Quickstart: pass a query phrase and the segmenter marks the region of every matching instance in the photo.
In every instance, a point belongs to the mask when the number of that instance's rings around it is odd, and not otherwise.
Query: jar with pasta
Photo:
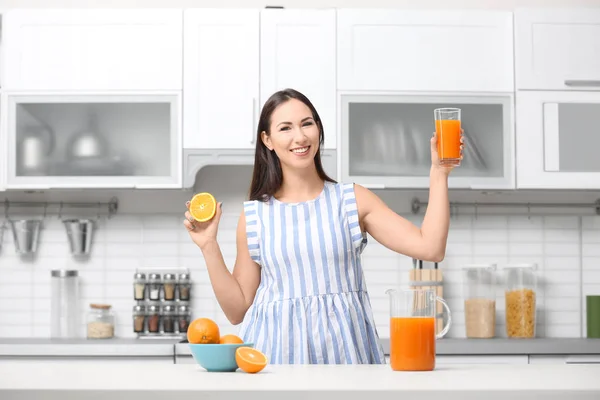
[[[537,279],[536,274],[537,264],[508,264],[505,269],[505,281],[506,285],[505,294],[505,315],[506,333],[509,338],[534,338],[536,333],[536,291]]]
[[[90,309],[87,314],[87,339],[108,339],[114,337],[114,332],[115,320],[114,315],[111,310],[111,305],[103,304],[90,304]]]
[[[463,290],[465,314],[465,320],[466,336],[469,338],[492,338],[495,336],[496,314],[496,297],[495,276],[496,264],[472,264],[463,266]]]

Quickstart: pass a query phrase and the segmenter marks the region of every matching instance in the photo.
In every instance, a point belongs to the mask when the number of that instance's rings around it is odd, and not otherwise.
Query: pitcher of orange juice
[[[435,368],[436,346],[436,340],[445,336],[451,325],[451,314],[447,303],[437,295],[434,289],[390,289],[385,292],[389,295],[390,303],[390,358],[392,371],[430,371]],[[438,301],[443,305],[447,313],[447,321],[442,331],[436,335],[435,323],[436,319],[436,305]]]

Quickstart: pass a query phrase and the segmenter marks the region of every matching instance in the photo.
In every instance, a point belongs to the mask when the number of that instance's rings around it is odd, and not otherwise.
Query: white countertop
[[[148,400],[173,398],[179,400],[204,398],[214,400],[257,400],[309,398],[313,400],[331,400],[333,394],[341,394],[345,400],[370,398],[374,400],[423,399],[460,399],[513,400],[537,398],[552,399],[600,399],[600,365],[464,365],[442,366],[431,372],[393,372],[389,365],[270,365],[258,374],[247,374],[239,370],[234,373],[210,373],[196,365],[174,365],[146,362],[129,363],[125,365],[114,362],[95,363],[57,362],[20,362],[0,361],[0,399],[11,400],[39,397],[48,400],[66,400],[84,398],[100,399],[109,396],[114,399]]]

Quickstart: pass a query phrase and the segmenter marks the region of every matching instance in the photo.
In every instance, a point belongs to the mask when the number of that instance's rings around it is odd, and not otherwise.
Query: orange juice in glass
[[[434,110],[436,138],[437,138],[437,148],[440,164],[452,166],[460,166],[461,162],[461,156],[460,152],[461,142],[461,110],[457,108],[441,108]]]

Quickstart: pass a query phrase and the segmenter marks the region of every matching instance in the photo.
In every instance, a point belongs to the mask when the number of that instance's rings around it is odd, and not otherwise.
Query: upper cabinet
[[[404,91],[467,92],[471,91],[514,92],[512,12],[460,11],[437,11],[431,10],[419,11],[388,9],[339,9],[337,21],[338,41],[338,90],[381,91]]]
[[[8,11],[3,18],[3,50],[4,66],[2,83],[5,90],[49,91],[112,90],[182,90],[182,10],[173,9],[155,10],[142,9],[128,10],[112,10],[92,9],[82,10],[54,9],[44,10],[29,9]]]
[[[527,9],[515,11],[516,87],[520,90],[600,90],[600,10],[572,10]]]
[[[188,149],[254,149],[256,142],[259,107],[259,9],[191,9],[184,12],[184,147]]]
[[[267,9],[261,11],[260,64],[261,107],[274,92],[287,88],[296,89],[308,97],[315,107],[321,118],[325,135],[325,148],[336,148],[336,15],[334,9],[312,10],[291,10]]]

